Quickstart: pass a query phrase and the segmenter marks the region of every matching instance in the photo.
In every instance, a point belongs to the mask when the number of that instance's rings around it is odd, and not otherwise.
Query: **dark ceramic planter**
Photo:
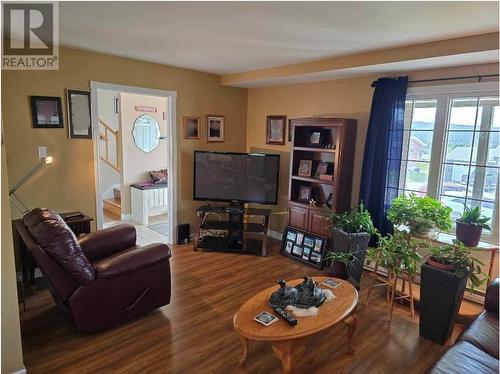
[[[349,272],[345,264],[346,263],[333,261],[330,267],[329,274],[334,277],[346,280],[349,278]]]
[[[353,263],[349,270],[349,274],[353,284],[359,289],[359,285],[363,268],[367,250],[371,235],[367,233],[362,233],[350,234],[343,231],[335,229],[333,232],[333,252],[348,252],[350,251],[357,252],[355,257],[359,260]]]
[[[465,246],[476,247],[479,243],[481,236],[482,232],[482,228],[476,225],[467,224],[459,222],[456,222],[456,236],[457,240],[461,241]]]
[[[420,303],[419,309],[420,313],[419,331],[420,335],[442,345],[445,343],[452,333],[456,319],[463,297],[467,280],[467,275],[459,277],[453,272],[437,268],[427,264],[423,264],[421,268]]]
[[[445,264],[443,264],[432,259],[430,256],[426,258],[426,263],[431,266],[435,268],[447,271],[453,271],[454,269],[453,265]]]

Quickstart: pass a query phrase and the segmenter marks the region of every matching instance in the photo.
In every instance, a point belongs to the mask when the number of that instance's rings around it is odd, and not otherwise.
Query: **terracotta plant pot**
[[[482,227],[475,225],[467,224],[459,222],[456,222],[456,236],[457,240],[461,241],[465,246],[472,247],[476,247],[479,243],[481,237],[482,231]]]
[[[438,269],[449,271],[454,271],[454,269],[453,265],[445,264],[435,261],[429,256],[427,257],[426,258],[426,263],[431,266]]]
[[[348,270],[346,266],[343,262],[339,262],[333,261],[330,267],[330,275],[334,277],[346,280],[349,278],[349,274]]]

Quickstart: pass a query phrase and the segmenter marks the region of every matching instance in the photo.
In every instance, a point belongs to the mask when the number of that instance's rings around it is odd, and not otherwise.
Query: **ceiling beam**
[[[282,78],[326,72],[332,72],[337,70],[372,66],[385,64],[418,60],[489,51],[499,50],[499,32],[489,33],[437,41],[429,42],[406,46],[372,51],[324,59],[302,63],[285,65],[269,68],[221,75],[221,85],[237,85],[276,78]]]

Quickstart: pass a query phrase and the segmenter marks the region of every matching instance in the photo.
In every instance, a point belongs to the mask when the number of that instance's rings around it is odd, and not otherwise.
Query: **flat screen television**
[[[194,200],[211,201],[225,201],[239,203],[277,204],[280,160],[280,156],[276,154],[248,153],[234,153],[194,151],[194,177],[193,196]]]

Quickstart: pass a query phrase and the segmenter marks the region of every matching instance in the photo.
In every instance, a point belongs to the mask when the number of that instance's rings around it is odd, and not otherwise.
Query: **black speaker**
[[[188,224],[179,224],[177,228],[177,235],[178,237],[177,244],[184,244],[189,242],[190,230],[190,225]]]

